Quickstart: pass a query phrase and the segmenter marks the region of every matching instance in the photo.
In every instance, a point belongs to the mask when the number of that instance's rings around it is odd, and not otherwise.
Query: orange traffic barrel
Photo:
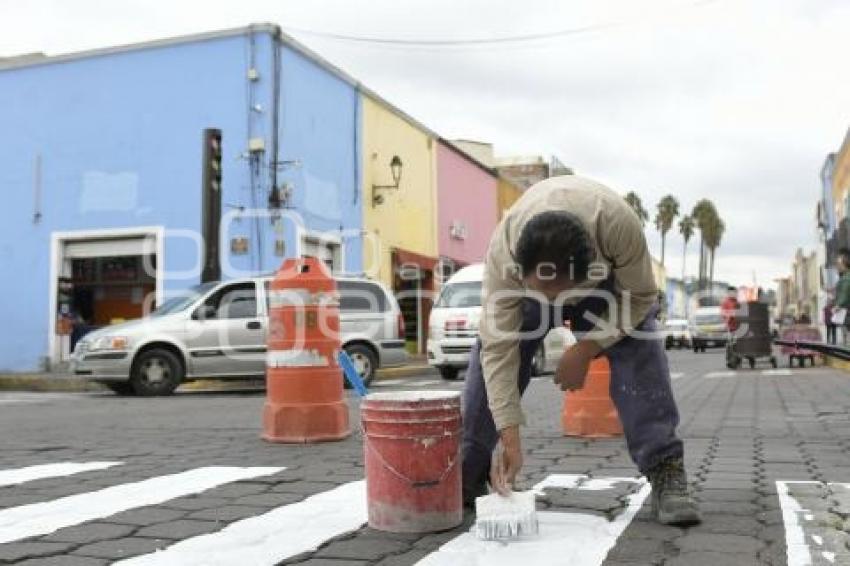
[[[267,340],[266,380],[267,396],[263,411],[263,438],[271,442],[301,443],[342,439],[350,435],[348,406],[345,402],[341,370],[336,361],[336,352],[340,349],[339,328],[339,307],[335,281],[322,262],[314,258],[286,259],[269,286],[269,330]]]
[[[400,533],[418,533],[437,532],[456,528],[462,521],[461,444],[461,413],[459,392],[437,391],[401,391],[368,394],[360,405],[363,429],[369,525],[376,530]]]
[[[562,416],[562,424],[565,436],[593,437],[609,437],[621,435],[623,431],[617,410],[610,396],[610,365],[607,357],[601,356],[592,361],[583,387],[580,391],[566,392]]]

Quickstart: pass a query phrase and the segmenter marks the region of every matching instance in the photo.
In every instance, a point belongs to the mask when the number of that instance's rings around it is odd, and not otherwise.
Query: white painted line
[[[210,566],[241,564],[255,566],[274,565],[290,557],[315,550],[326,541],[358,529],[368,521],[365,480],[345,484],[326,492],[309,497],[301,502],[279,507],[267,513],[232,523],[219,532],[195,537],[179,542],[161,551],[124,560],[114,564],[125,566],[182,566],[187,565]]]
[[[811,513],[807,510],[802,508],[795,498],[791,496],[788,487],[789,483],[816,485],[820,482],[808,481],[792,482],[776,481],[776,487],[781,507],[786,536],[787,560],[787,566],[806,566],[812,564],[812,557],[805,539],[805,533],[800,521],[800,516]]]
[[[48,534],[62,528],[105,517],[134,508],[162,503],[171,499],[200,492],[227,483],[276,473],[285,469],[278,467],[257,467],[251,468],[229,467],[203,467],[176,474],[161,476],[137,482],[124,484],[70,496],[46,502],[32,504],[0,510],[0,544],[30,537]]]
[[[617,481],[629,481],[643,485],[638,492],[629,496],[627,508],[612,522],[600,516],[576,513],[539,512],[540,534],[536,537],[509,542],[481,541],[471,532],[460,535],[420,561],[416,566],[514,566],[518,564],[567,564],[571,566],[599,566],[622,533],[640,509],[651,489],[644,480],[609,478],[596,478],[595,489],[603,489],[604,484],[610,485]],[[571,484],[581,489],[581,476],[551,476],[535,487],[558,487]]]
[[[441,380],[425,380],[427,381],[423,381],[412,383],[411,384],[419,387],[423,387],[440,384],[444,382]]]
[[[105,469],[122,464],[122,462],[90,462],[84,463],[65,462],[59,463],[35,465],[17,469],[4,470],[0,470],[0,487],[19,484],[35,480],[49,478],[67,476],[79,473]]]
[[[682,378],[685,374],[682,372],[673,372],[675,373],[671,373],[671,378],[672,380],[676,380]]]
[[[795,374],[791,369],[783,368],[778,369],[772,369],[762,370],[762,375],[769,376],[790,376]]]
[[[738,374],[734,371],[718,371],[714,372],[709,372],[703,376],[710,379],[715,378],[723,378],[734,377]]]
[[[372,387],[379,386],[395,386],[402,385],[409,382],[408,380],[396,379],[386,379],[382,380],[377,380],[372,383]]]

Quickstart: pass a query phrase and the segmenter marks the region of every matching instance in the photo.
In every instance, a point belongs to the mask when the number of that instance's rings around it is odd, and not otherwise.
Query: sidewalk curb
[[[45,374],[0,374],[0,391],[43,392],[96,392],[109,391],[106,387],[100,384],[81,377]],[[233,389],[234,383],[243,388],[247,383],[259,385],[263,380],[258,378],[249,380],[240,379],[224,380],[201,379],[181,385],[180,390],[224,390]],[[381,369],[377,372],[376,381],[409,377],[422,374],[436,372],[433,368],[426,364],[417,364]]]
[[[0,391],[48,392],[95,392],[108,390],[103,385],[83,379],[74,377],[56,376],[33,374],[12,374],[10,375],[0,375]]]

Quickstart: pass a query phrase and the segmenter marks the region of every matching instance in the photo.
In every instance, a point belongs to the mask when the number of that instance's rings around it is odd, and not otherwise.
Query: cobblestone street
[[[518,556],[536,564],[711,565],[850,564],[850,458],[848,454],[850,387],[846,374],[829,368],[727,371],[717,350],[704,354],[671,352],[674,386],[681,408],[687,467],[704,515],[704,524],[687,530],[660,526],[649,520],[648,488],[636,474],[621,439],[593,441],[565,438],[560,433],[561,400],[548,375],[534,380],[525,400],[530,425],[524,430],[527,455],[523,486],[541,488],[541,540],[512,545],[483,545],[465,534],[473,517],[455,531],[427,536],[384,534],[365,527],[362,442],[358,434],[342,442],[300,446],[266,444],[258,438],[262,393],[179,393],[172,398],[138,399],[101,394],[0,393],[0,423],[7,432],[0,460],[0,563],[87,566],[141,556],[130,564],[175,564],[188,555],[192,564],[234,563],[227,558],[240,557],[248,565],[251,556],[274,556],[270,563],[343,566],[367,564],[396,565],[508,564]],[[461,382],[440,382],[430,373],[415,378],[376,384],[374,390],[462,388]],[[58,464],[71,462],[90,467],[61,471]]]

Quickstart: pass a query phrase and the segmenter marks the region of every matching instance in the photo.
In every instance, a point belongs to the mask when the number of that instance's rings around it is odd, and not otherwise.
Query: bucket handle
[[[361,426],[361,432],[363,436],[365,447],[375,455],[383,466],[398,478],[407,483],[415,489],[422,488],[433,487],[439,485],[445,480],[455,467],[459,459],[456,457],[451,460],[446,468],[438,479],[422,481],[415,481],[399,471],[386,460],[377,448],[373,446],[365,432]]]

